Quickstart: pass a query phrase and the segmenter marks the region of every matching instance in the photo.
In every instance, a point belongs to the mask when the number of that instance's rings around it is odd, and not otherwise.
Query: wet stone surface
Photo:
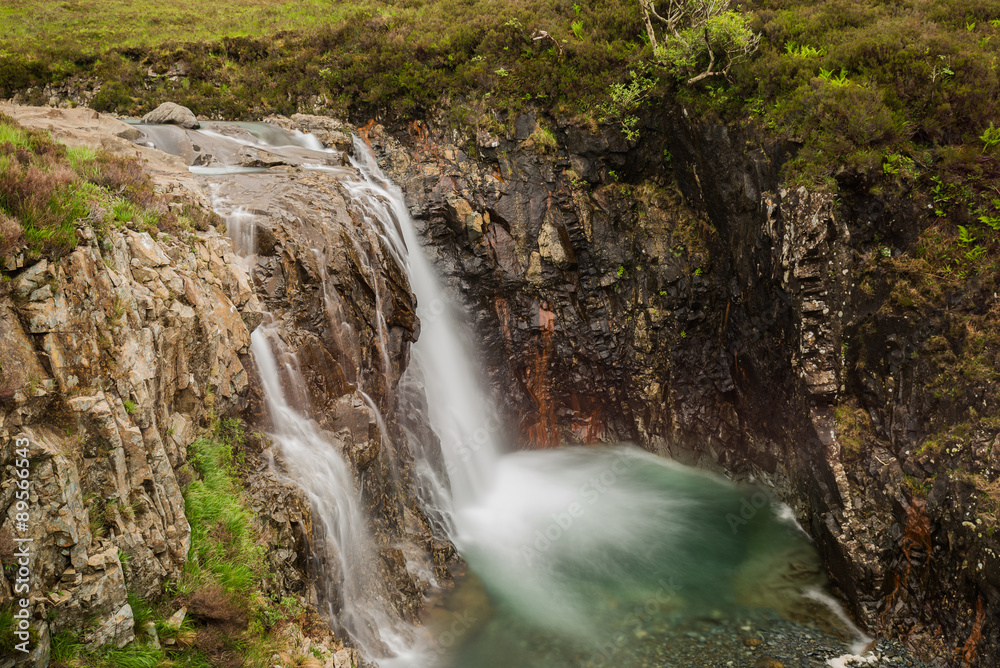
[[[769,610],[749,609],[742,612],[714,618],[709,615],[702,619],[663,618],[634,626],[629,634],[619,635],[613,642],[598,648],[581,649],[579,641],[570,649],[570,641],[551,637],[527,636],[516,642],[517,665],[526,666],[605,668],[609,666],[699,668],[804,668],[868,666],[874,668],[929,668],[930,664],[915,661],[902,644],[895,640],[878,640],[872,650],[852,659],[852,645],[815,627],[790,621]],[[446,664],[454,667],[472,665],[464,655]],[[484,633],[491,631],[487,622]]]

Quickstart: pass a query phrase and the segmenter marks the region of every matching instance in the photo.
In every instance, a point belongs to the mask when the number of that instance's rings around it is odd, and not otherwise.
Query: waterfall
[[[283,388],[282,374],[291,387],[305,387],[294,356],[268,326],[261,326],[252,335],[252,352],[259,369],[269,413],[273,422],[272,439],[279,449],[289,478],[300,486],[309,497],[315,523],[322,526],[313,549],[324,559],[335,559],[335,564],[323,564],[317,583],[326,589],[323,599],[328,617],[336,620],[352,635],[367,657],[405,652],[410,640],[400,632],[402,623],[386,602],[379,600],[368,591],[365,580],[377,575],[377,554],[358,501],[353,474],[334,443],[324,436],[313,421],[289,405]],[[336,600],[342,601],[342,610],[337,613],[332,606]]]
[[[459,668],[661,665],[661,648],[684,641],[682,632],[706,620],[738,626],[769,623],[777,610],[790,617],[810,603],[829,614],[829,600],[815,593],[822,582],[815,551],[802,531],[782,517],[786,512],[761,490],[675,464],[628,445],[520,452],[509,443],[483,378],[458,301],[450,297],[425,254],[401,190],[384,175],[367,144],[355,136],[351,169],[336,170],[350,207],[367,230],[368,240],[407,273],[422,327],[395,400],[422,411],[435,439],[418,424],[405,425],[418,491],[427,515],[454,543],[477,577],[461,582],[451,600],[465,601],[463,610],[489,610],[485,618],[465,613],[460,630],[453,624],[433,642],[401,619],[381,587],[380,555],[361,502],[361,491],[337,441],[317,424],[298,359],[269,316],[253,334],[251,351],[259,367],[279,468],[307,494],[313,510],[315,559],[327,618],[348,633],[365,656],[383,666],[445,666]],[[374,295],[375,348],[388,390],[392,387],[381,279],[370,252],[350,239]],[[253,261],[255,238],[254,216],[217,198],[218,213],[226,214],[237,252]],[[323,251],[316,249],[325,315],[335,340],[359,338],[345,319],[335,290],[328,290]],[[393,452],[385,419],[362,383],[361,360],[352,360],[356,402],[374,413],[387,455]],[[322,149],[314,138],[243,125],[273,148],[284,141],[312,154]],[[192,167],[194,173],[215,176],[258,168]],[[183,148],[170,129],[156,128],[149,136]],[[230,138],[209,131],[217,142]]]
[[[314,524],[312,552],[321,610],[335,628],[339,626],[352,638],[365,658],[384,664],[411,662],[414,631],[385,599],[380,586],[379,552],[370,533],[353,472],[337,444],[310,416],[309,398],[299,361],[272,323],[271,314],[265,314],[265,321],[251,335],[251,351],[258,368],[272,429],[269,434],[282,465],[277,470],[304,491],[310,502]],[[224,216],[236,252],[251,265],[255,261],[256,217],[239,205],[233,207],[213,189],[213,202],[216,212]],[[367,271],[375,294],[376,346],[386,378],[390,368],[387,347],[387,327],[382,310],[378,273],[364,250],[352,239],[357,257]],[[327,286],[326,261],[321,249],[313,249],[319,268],[324,310],[335,336],[342,336],[351,326],[343,321]],[[374,415],[385,447],[388,431],[378,407],[368,394],[358,388],[357,393]],[[366,211],[372,207],[371,195],[363,189],[352,189],[352,205]],[[293,138],[296,144],[312,147],[319,143],[313,136],[301,135]],[[266,137],[280,145],[280,131],[265,133]],[[371,216],[364,217],[372,232],[381,233]],[[401,258],[399,245],[393,247],[392,257]],[[202,132],[215,138],[228,139],[216,133]],[[218,167],[216,175],[225,175],[226,170]],[[374,201],[376,211],[383,204]]]
[[[318,566],[317,586],[323,591],[320,600],[327,618],[338,624],[352,637],[365,657],[406,657],[413,642],[412,632],[388,603],[379,596],[376,580],[379,576],[378,553],[369,532],[352,471],[339,450],[338,445],[325,435],[308,415],[309,401],[298,358],[270,325],[270,315],[266,314],[265,322],[251,335],[251,352],[258,367],[273,430],[269,435],[277,447],[289,480],[300,487],[309,498],[314,522],[313,560]],[[245,240],[254,238],[254,217],[239,207],[225,217],[243,257],[253,254],[253,246],[244,246]],[[388,433],[382,417],[370,396],[359,390],[359,394],[374,413],[383,438]],[[324,269],[322,273],[325,305],[329,311]],[[341,604],[339,611],[334,608],[335,601]]]
[[[471,352],[460,311],[444,290],[430,262],[424,254],[401,190],[387,178],[377,164],[368,146],[356,135],[352,163],[364,176],[364,181],[348,186],[354,197],[368,197],[368,210],[379,223],[387,240],[404,256],[412,291],[417,299],[417,312],[421,325],[421,336],[412,347],[410,368],[404,381],[415,385],[425,393],[429,422],[440,441],[447,477],[446,481],[422,455],[423,443],[411,443],[428,496],[438,499],[445,507],[432,509],[443,513],[451,519],[455,509],[468,506],[488,490],[496,463],[502,452],[501,423],[484,387],[479,369]],[[461,534],[452,534],[451,539],[461,544]]]

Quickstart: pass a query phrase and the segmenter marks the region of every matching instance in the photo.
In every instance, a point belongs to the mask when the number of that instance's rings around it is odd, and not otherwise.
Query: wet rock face
[[[315,421],[327,443],[338,449],[352,469],[379,556],[376,567],[380,580],[369,585],[406,620],[414,620],[429,579],[408,571],[410,565],[450,551],[434,538],[411,487],[411,460],[400,425],[410,408],[400,404],[398,387],[409,362],[409,348],[420,333],[408,277],[367,204],[349,191],[361,177],[351,169],[300,169],[287,161],[288,149],[283,146],[274,152],[281,163],[264,172],[204,178],[205,187],[215,192],[217,210],[227,214],[228,229],[251,268],[251,283],[267,316],[260,326],[270,331],[269,340],[283,343],[274,350],[280,370],[285,396],[293,409]],[[335,554],[316,548],[307,563],[311,579],[324,578],[329,587],[314,587],[309,596],[314,602],[323,596],[337,614],[342,577]],[[346,150],[352,128],[328,119],[299,116],[269,119],[273,124],[291,130],[317,130],[323,139]],[[252,388],[248,420],[264,432],[271,427],[261,387]],[[227,151],[198,136],[202,149],[220,157]],[[278,474],[286,470],[279,447],[273,448]],[[311,535],[313,546],[327,544],[322,535]],[[415,550],[403,558],[400,544]],[[446,580],[446,569],[436,574]],[[314,520],[314,531],[323,531]]]
[[[435,262],[473,317],[494,386],[522,447],[635,439],[650,450],[768,482],[795,510],[817,542],[829,570],[857,617],[871,631],[907,638],[922,656],[961,665],[992,666],[1000,654],[997,623],[988,611],[1000,601],[995,574],[999,547],[975,519],[990,510],[981,490],[950,477],[919,452],[929,378],[911,358],[928,338],[927,326],[879,316],[877,304],[856,289],[858,266],[887,244],[906,249],[919,212],[907,201],[876,201],[844,184],[839,203],[831,195],[781,188],[778,170],[786,155],[781,145],[747,150],[760,142],[732,128],[695,122],[679,109],[648,124],[642,145],[630,147],[613,131],[595,135],[570,125],[553,128],[561,146],[553,153],[536,146],[538,119],[522,115],[504,137],[480,130],[472,157],[453,136],[416,123],[397,141],[375,126],[367,135],[385,169],[403,188]],[[871,430],[871,446],[859,454],[843,446],[844,406],[858,409]],[[940,479],[920,495],[905,478],[930,467]],[[992,432],[976,440],[988,478]],[[865,374],[844,360],[860,354]],[[859,346],[861,327],[877,333]]]
[[[539,132],[536,119],[524,117],[506,139],[483,135],[477,161],[420,125],[412,129],[410,146],[402,147],[380,132],[368,134],[391,175],[401,184],[437,264],[472,311],[496,389],[521,443],[534,448],[569,442],[644,440],[656,451],[700,460],[709,450],[686,447],[686,439],[725,439],[739,428],[729,404],[716,398],[734,389],[729,357],[719,341],[721,321],[715,315],[726,309],[714,286],[715,260],[708,251],[717,234],[703,214],[688,206],[669,178],[655,177],[638,186],[625,184],[629,173],[658,164],[644,157],[637,164],[618,132],[593,137],[581,128],[567,127],[560,130],[571,149],[553,156],[532,149]],[[723,459],[737,469],[739,457],[726,455]]]
[[[390,442],[390,434],[382,434],[376,414],[360,392],[366,392],[381,412],[389,416],[395,409],[395,388],[409,360],[409,346],[420,330],[407,278],[372,225],[364,222],[364,211],[355,208],[337,177],[320,173],[307,175],[260,174],[226,180],[217,195],[249,212],[256,230],[253,278],[264,307],[273,320],[263,326],[276,327],[296,358],[279,361],[298,366],[307,387],[296,387],[285,377],[286,393],[295,409],[314,417],[331,434],[364,480],[367,499],[374,516],[393,526],[399,526],[397,489],[390,489],[397,453],[384,451],[383,438]]]

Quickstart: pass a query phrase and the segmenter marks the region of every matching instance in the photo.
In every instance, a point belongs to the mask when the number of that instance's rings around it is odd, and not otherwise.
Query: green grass
[[[110,44],[126,47],[147,46],[173,40],[181,33],[189,41],[215,40],[227,36],[264,36],[278,31],[315,28],[336,19],[352,7],[363,5],[374,7],[382,3],[334,3],[322,0],[252,0],[236,3],[220,0],[188,1],[165,3],[148,0],[82,0],[60,1],[8,0],[0,11],[0,42],[24,51],[38,51],[50,48],[54,40],[71,39],[86,53],[97,53]]]
[[[572,113],[586,113],[608,86],[622,78],[629,62],[637,66],[643,46],[636,2],[615,0],[582,8],[579,14],[559,0],[524,0],[502,7],[489,0],[398,0],[394,2],[310,3],[247,2],[230,12],[233,5],[213,2],[172,7],[109,3],[91,20],[73,3],[45,2],[19,6],[21,11],[42,17],[29,28],[0,37],[0,96],[36,84],[79,76],[100,81],[103,87],[92,103],[95,109],[140,113],[170,98],[200,113],[236,119],[297,111],[297,100],[319,95],[330,112],[363,120],[375,115],[402,120],[430,110],[449,94],[488,99],[514,109],[536,102]],[[587,27],[583,41],[573,36],[573,21],[583,21]],[[101,30],[89,32],[81,26],[89,21],[101,21]],[[552,39],[532,40],[537,30],[546,30]],[[180,14],[197,15],[194,30]],[[265,18],[241,20],[241,11]],[[169,28],[174,23],[184,24],[184,29]]]
[[[165,211],[153,189],[151,181],[136,161],[81,147],[68,147],[53,140],[49,133],[24,129],[12,119],[0,115],[0,256],[26,248],[30,257],[58,257],[71,251],[77,243],[76,227],[86,218],[100,234],[111,224],[118,226],[127,224],[142,230],[156,230],[158,225],[170,227],[177,223],[175,217]]]
[[[6,657],[20,654],[16,649],[16,645],[22,641],[15,635],[16,627],[16,621],[14,617],[13,604],[0,607],[0,657]],[[34,650],[39,639],[39,634],[35,624],[33,621],[29,631],[29,648]]]
[[[263,563],[263,550],[252,530],[252,515],[245,505],[239,490],[232,447],[242,440],[242,432],[225,422],[215,439],[198,439],[189,448],[189,460],[200,477],[190,483],[184,493],[186,513],[192,529],[192,545],[187,570],[191,584],[202,584],[208,579],[215,579],[229,593],[246,595],[253,591],[260,580]]]
[[[29,148],[29,137],[26,131],[13,125],[0,123],[0,145],[11,144],[13,148]]]
[[[165,652],[161,649],[136,643],[132,643],[123,648],[104,648],[87,656],[87,668],[156,668],[162,664],[166,658]]]
[[[69,665],[82,653],[86,650],[86,646],[81,642],[76,634],[69,630],[64,630],[51,637],[51,659],[52,665],[57,667]]]

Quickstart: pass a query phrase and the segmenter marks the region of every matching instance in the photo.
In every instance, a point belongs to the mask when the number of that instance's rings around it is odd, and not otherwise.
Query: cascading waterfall
[[[369,530],[352,470],[340,452],[309,415],[311,409],[299,361],[270,323],[271,317],[265,313],[265,322],[251,335],[251,351],[260,372],[263,392],[274,430],[269,434],[280,455],[285,473],[308,495],[314,520],[314,561],[319,571],[317,581],[326,616],[351,636],[365,657],[387,664],[395,661],[409,662],[414,632],[382,594],[377,584],[379,555]],[[240,206],[233,207],[216,193],[212,196],[216,212],[224,216],[237,253],[252,263],[256,240],[255,216]],[[375,345],[382,359],[383,373],[388,374],[387,334],[379,292],[378,275],[363,249],[355,243],[356,254],[368,269],[376,296],[376,327],[379,339]],[[267,146],[281,146],[290,143],[313,150],[324,150],[317,138],[299,133],[293,135],[258,124],[243,124],[243,128],[262,134]],[[328,291],[324,256],[320,249],[314,249],[320,270],[325,312],[334,332],[342,333],[351,326],[342,320]],[[363,390],[357,390],[375,415],[383,440],[387,437],[387,427],[374,401]],[[239,168],[191,168],[197,173],[220,176],[244,172]],[[205,130],[201,134],[250,146],[262,145]],[[369,206],[360,192],[353,203],[365,211]],[[153,136],[173,136],[156,130]],[[399,248],[392,248],[393,256],[399,257]],[[368,221],[373,233],[381,233]]]
[[[372,599],[365,587],[365,579],[377,571],[372,562],[377,556],[358,501],[352,472],[333,444],[321,434],[314,423],[289,405],[285,397],[278,359],[294,357],[279,338],[264,325],[252,334],[252,352],[257,363],[274,428],[271,437],[280,450],[289,477],[305,491],[311,502],[314,517],[322,524],[325,545],[313,547],[318,553],[336,557],[336,567],[325,565],[319,584],[326,587],[325,601],[329,617],[335,619],[351,634],[368,656],[380,656],[405,650],[408,641],[392,630],[400,626],[398,618],[391,614],[384,602]],[[304,384],[295,364],[286,363],[283,368],[286,381],[293,386]],[[342,600],[342,608],[339,612],[332,609],[332,601]]]
[[[288,478],[305,491],[322,531],[314,536],[313,552],[319,555],[319,575],[317,583],[323,591],[321,602],[326,605],[325,615],[345,628],[367,657],[406,657],[413,642],[411,631],[387,601],[381,600],[370,582],[378,574],[378,556],[361,507],[352,472],[335,443],[330,442],[308,416],[308,398],[298,359],[266,321],[251,336],[251,351],[258,366],[273,430],[270,436],[279,449]],[[238,221],[240,226],[228,228],[242,238],[253,238],[253,217],[239,208],[225,217],[228,225]],[[383,436],[387,432],[381,415],[368,395],[360,392],[376,415]],[[300,411],[293,408],[288,399],[286,389],[290,390]],[[340,602],[341,610],[334,610],[334,602]]]
[[[421,335],[412,348],[408,382],[418,382],[426,395],[429,423],[440,440],[450,487],[432,467],[422,460],[423,483],[430,488],[428,496],[438,498],[446,507],[431,509],[446,516],[452,516],[455,509],[469,504],[489,487],[495,464],[501,453],[501,423],[482,386],[462,325],[458,309],[443,289],[432,266],[424,254],[400,189],[385,177],[364,141],[355,136],[352,163],[365,177],[364,181],[348,186],[353,196],[369,198],[368,210],[378,220],[387,240],[404,257],[412,290],[417,298],[417,313],[421,323]],[[422,444],[414,444],[419,459]],[[452,539],[460,542],[461,536],[455,534]]]
[[[444,514],[451,538],[485,587],[494,610],[492,620],[444,655],[432,655],[431,663],[466,668],[493,666],[614,666],[648,661],[658,649],[622,639],[657,638],[662,646],[674,641],[670,628],[701,617],[746,617],[748,608],[768,606],[793,615],[819,600],[820,615],[829,603],[816,595],[822,577],[814,549],[786,510],[759,490],[741,487],[713,475],[683,467],[630,446],[505,453],[501,424],[485,390],[458,309],[445,292],[422,248],[400,190],[382,174],[368,146],[356,137],[353,163],[364,175],[368,191],[378,196],[370,206],[391,244],[408,248],[407,268],[422,327],[406,378],[425,392],[429,423],[440,440],[448,480],[442,480],[423,443],[411,442],[425,498],[440,505],[427,510]],[[858,640],[857,628],[841,626]],[[367,193],[359,186],[351,190],[359,196]]]
[[[425,407],[426,419],[440,443],[440,454],[414,427],[408,430],[418,486],[428,516],[451,538],[477,577],[462,583],[448,605],[463,621],[464,638],[452,622],[447,633],[420,640],[373,585],[379,559],[350,466],[312,418],[299,361],[267,320],[252,336],[252,352],[260,370],[275,442],[288,475],[308,494],[314,514],[328,616],[350,634],[366,657],[383,665],[460,667],[661,665],[660,649],[677,642],[677,634],[701,618],[743,625],[756,608],[778,609],[791,617],[810,604],[825,610],[830,601],[817,594],[819,563],[805,536],[763,492],[663,460],[629,445],[519,453],[506,442],[500,418],[484,386],[461,314],[426,258],[400,190],[383,175],[366,143],[355,136],[353,170],[343,170],[339,178],[371,236],[407,272],[422,328],[400,387],[401,401]],[[250,257],[254,248],[253,216],[228,205],[229,227],[239,253]],[[385,375],[389,366],[378,274],[356,242],[354,248],[371,277],[376,303],[377,349]],[[355,337],[327,286],[322,253],[317,249],[326,315],[335,336]],[[287,141],[314,153],[323,148],[314,138],[246,125],[273,146]],[[181,152],[184,141],[154,127],[149,133]],[[386,439],[389,435],[376,403],[358,387]],[[224,174],[225,167],[191,167],[196,174]],[[243,137],[236,144],[255,144]]]

